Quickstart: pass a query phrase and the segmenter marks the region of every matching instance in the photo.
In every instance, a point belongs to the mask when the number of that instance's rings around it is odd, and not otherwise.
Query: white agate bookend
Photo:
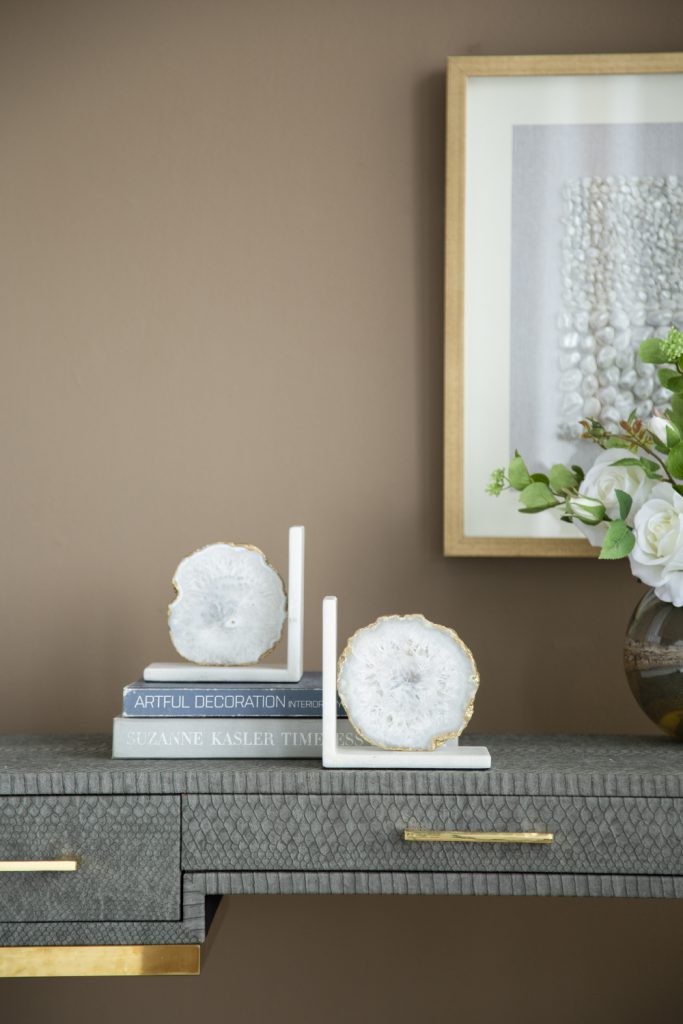
[[[337,598],[327,596],[323,602],[323,763],[324,767],[467,769],[490,769],[491,755],[486,747],[460,746],[457,738],[469,720],[479,679],[471,652],[454,632],[429,622],[422,616],[388,616],[354,635],[340,660],[339,695],[358,734],[369,741],[366,745],[340,746],[337,733]]]
[[[289,531],[288,599],[281,579],[260,550],[246,545],[214,544],[201,549],[181,562],[173,580],[178,596],[169,609],[169,626],[172,642],[180,654],[192,662],[153,663],[144,670],[143,678],[149,681],[182,682],[298,682],[303,674],[304,526],[293,526]],[[278,665],[253,664],[275,647],[281,637],[285,620],[287,625],[287,663]]]
[[[454,631],[431,622],[421,615],[383,616],[372,624],[357,631],[348,642],[339,662],[337,685],[341,701],[354,728],[368,743],[385,749],[402,750],[433,750],[449,739],[458,738],[472,716],[479,675],[471,652]]]
[[[286,595],[283,581],[258,547],[229,543],[214,543],[199,549],[181,561],[173,577],[173,584],[177,596],[168,609],[169,632],[172,643],[182,657],[195,664],[224,666],[253,664],[259,661],[276,646],[281,638],[286,612]]]

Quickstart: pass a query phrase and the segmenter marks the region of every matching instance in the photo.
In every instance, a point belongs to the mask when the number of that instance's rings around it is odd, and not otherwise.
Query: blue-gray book
[[[140,680],[123,688],[123,717],[158,717],[191,718],[195,717],[304,718],[322,717],[321,672],[307,672],[299,682],[274,685],[258,683],[163,683]],[[346,715],[339,703],[337,712],[341,718]]]

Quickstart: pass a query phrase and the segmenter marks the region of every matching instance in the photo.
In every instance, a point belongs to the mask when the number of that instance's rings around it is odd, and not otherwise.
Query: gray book
[[[322,749],[322,720],[318,718],[269,719],[257,718],[135,718],[119,716],[114,719],[112,757],[117,758],[153,758],[157,759],[206,758],[320,758]],[[347,720],[338,720],[338,740],[341,745],[365,745]]]

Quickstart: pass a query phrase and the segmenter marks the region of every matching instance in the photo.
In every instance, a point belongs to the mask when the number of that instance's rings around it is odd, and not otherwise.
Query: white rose
[[[643,582],[655,588],[657,597],[678,607],[683,606],[683,497],[677,493],[669,483],[659,483],[652,490],[648,499],[635,515],[634,524],[635,545],[629,557],[632,573]]]
[[[615,491],[620,490],[631,496],[633,503],[627,521],[631,526],[638,510],[649,496],[656,481],[650,480],[640,466],[619,466],[613,464],[631,455],[626,449],[613,448],[601,452],[587,473],[581,485],[581,494],[599,500],[604,507],[607,517],[612,520],[620,518],[619,504]],[[601,523],[596,526],[575,522],[593,546],[601,547],[608,527],[608,523]]]

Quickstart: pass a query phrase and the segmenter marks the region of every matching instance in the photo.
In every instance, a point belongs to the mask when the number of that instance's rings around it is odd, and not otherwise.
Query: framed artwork
[[[519,515],[514,493],[491,497],[485,491],[493,469],[507,464],[518,447],[533,471],[543,471],[556,462],[589,466],[597,450],[581,438],[580,418],[587,415],[615,423],[635,408],[642,417],[667,400],[652,373],[635,358],[640,341],[683,324],[683,54],[449,58],[448,72],[445,316],[445,554],[484,556],[592,556],[596,554],[575,528],[551,514]]]

